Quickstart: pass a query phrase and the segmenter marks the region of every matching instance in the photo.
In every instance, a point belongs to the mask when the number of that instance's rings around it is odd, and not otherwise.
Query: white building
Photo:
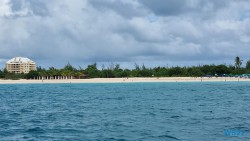
[[[29,59],[30,58],[20,57],[16,57],[14,58],[13,58],[10,60],[6,62],[6,68],[8,72],[20,74],[21,73],[25,73],[25,74],[32,70],[36,70],[36,66],[35,62]]]

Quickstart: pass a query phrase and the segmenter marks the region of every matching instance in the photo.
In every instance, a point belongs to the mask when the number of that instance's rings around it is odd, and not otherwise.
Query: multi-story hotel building
[[[14,73],[18,74],[25,73],[25,74],[30,72],[32,70],[36,70],[36,66],[35,62],[27,58],[23,57],[16,57],[14,58],[13,58],[10,60],[6,62],[6,68],[8,72]]]

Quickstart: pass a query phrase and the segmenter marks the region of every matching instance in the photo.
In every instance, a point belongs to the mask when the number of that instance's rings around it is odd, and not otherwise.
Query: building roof
[[[10,60],[5,63],[36,63],[28,58],[24,57],[16,57],[14,58],[13,58]]]

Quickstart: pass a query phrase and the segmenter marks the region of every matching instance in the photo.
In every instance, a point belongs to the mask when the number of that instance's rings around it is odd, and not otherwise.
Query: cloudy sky
[[[211,64],[233,64],[234,57],[239,56],[243,59],[244,64],[250,57],[250,0],[0,0],[0,66],[3,67],[6,60],[16,56],[24,56],[36,61],[39,66],[46,67],[52,66],[61,67],[69,62],[76,66],[83,66],[95,62],[100,64],[105,63],[120,63],[123,67],[132,66],[135,62],[139,64],[143,63],[147,66],[156,66],[158,65],[165,66]]]

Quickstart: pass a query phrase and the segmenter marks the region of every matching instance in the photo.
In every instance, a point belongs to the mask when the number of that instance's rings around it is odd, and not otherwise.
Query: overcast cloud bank
[[[249,47],[250,39],[250,0],[211,0],[207,1],[201,0],[0,0],[0,60],[3,66],[4,61],[16,56],[23,56],[28,57],[34,60],[40,65],[44,67],[51,66],[62,66],[69,62],[75,64],[82,65],[94,62],[117,62],[127,65],[136,62],[148,64],[149,66],[160,65],[196,65],[204,63],[233,63],[234,57],[239,56],[245,61],[250,58],[250,51]]]

